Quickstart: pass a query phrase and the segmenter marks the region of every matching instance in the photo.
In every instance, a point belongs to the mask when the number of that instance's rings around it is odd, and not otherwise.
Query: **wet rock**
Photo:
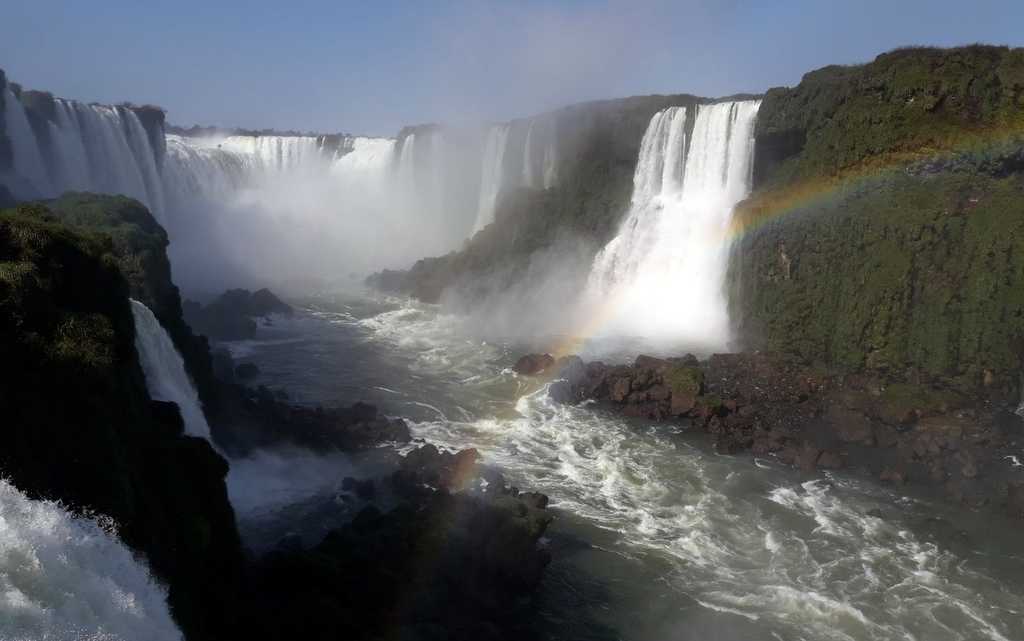
[[[847,409],[837,405],[833,405],[828,408],[825,418],[840,441],[846,443],[853,443],[865,445],[874,445],[876,440],[870,419],[861,412]]]
[[[906,483],[908,479],[906,473],[901,470],[890,468],[886,468],[879,474],[879,481],[901,485]]]
[[[1007,506],[1008,512],[1012,515],[1020,518],[1024,518],[1024,481],[1015,480],[1007,483]]]
[[[808,473],[812,473],[816,471],[819,457],[821,456],[822,451],[808,442],[800,449],[797,458],[797,464],[801,471]]]
[[[401,461],[399,469],[392,476],[393,484],[402,492],[408,494],[422,493],[424,489],[431,491],[456,492],[467,488],[480,479],[477,467],[479,456],[477,450],[471,448],[454,453],[441,450],[430,443],[408,453]]]
[[[555,363],[554,357],[546,353],[544,354],[531,354],[525,355],[519,358],[513,367],[513,370],[520,375],[529,376],[535,376],[540,374],[552,367]]]
[[[831,450],[825,450],[820,455],[817,460],[816,464],[818,468],[823,469],[834,470],[841,469],[844,465],[842,457],[837,453]]]
[[[617,378],[612,382],[608,397],[612,401],[618,403],[624,402],[630,394],[631,386],[631,379],[627,378]]]
[[[235,368],[234,373],[236,378],[240,380],[248,380],[254,378],[260,374],[260,371],[257,365],[253,363],[240,363]]]
[[[684,415],[693,409],[703,389],[704,375],[699,368],[688,366],[677,366],[665,372],[663,379],[671,394],[670,414],[676,416]]]
[[[342,482],[342,490],[353,493],[361,500],[368,501],[372,500],[376,494],[376,489],[373,479],[357,479],[353,477],[345,477]]]
[[[221,348],[211,351],[212,369],[214,375],[218,380],[228,383],[233,383],[235,379],[235,369],[232,357],[228,350]]]

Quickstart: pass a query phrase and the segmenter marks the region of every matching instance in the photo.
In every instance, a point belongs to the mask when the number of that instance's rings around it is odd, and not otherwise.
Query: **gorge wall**
[[[755,192],[736,212],[729,284],[731,314],[741,345],[794,353],[805,359],[848,371],[867,370],[891,379],[923,381],[963,391],[1012,400],[1019,395],[1024,322],[1024,50],[977,46],[954,49],[905,49],[882,55],[870,64],[852,67],[829,67],[807,74],[798,86],[766,93],[756,127]]]
[[[29,498],[58,500],[76,513],[101,515],[116,524],[118,537],[147,560],[149,568],[167,584],[170,608],[178,624],[193,638],[223,638],[233,611],[243,561],[241,547],[224,483],[228,467],[204,439],[185,437],[181,415],[173,404],[151,401],[135,347],[135,329],[129,298],[131,288],[119,265],[123,260],[116,243],[102,230],[71,229],[46,209],[38,206],[0,212],[0,354],[6,374],[0,407],[2,417],[0,463],[5,478]]]

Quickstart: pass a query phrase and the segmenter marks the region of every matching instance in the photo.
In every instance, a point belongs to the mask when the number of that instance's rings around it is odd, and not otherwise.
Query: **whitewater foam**
[[[12,641],[47,640],[110,641],[149,639],[155,641],[180,641],[183,637],[173,622],[166,601],[166,591],[152,577],[145,566],[120,542],[110,528],[93,519],[75,517],[58,504],[46,501],[31,500],[6,481],[0,478],[0,638]]]

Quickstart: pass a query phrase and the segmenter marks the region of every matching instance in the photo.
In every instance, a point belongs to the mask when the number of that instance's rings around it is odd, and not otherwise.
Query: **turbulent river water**
[[[238,360],[258,363],[261,383],[286,390],[293,402],[330,405],[365,400],[409,421],[415,436],[449,448],[475,447],[514,484],[549,494],[556,518],[547,536],[554,557],[537,600],[541,624],[550,639],[853,640],[1024,640],[1024,558],[1019,551],[1019,525],[994,517],[952,509],[922,496],[905,496],[857,477],[838,474],[804,475],[768,460],[716,455],[705,439],[678,426],[623,419],[591,406],[557,406],[535,382],[515,376],[509,367],[523,350],[544,345],[515,345],[484,337],[464,319],[442,313],[434,307],[389,299],[334,295],[309,299],[296,317],[260,327],[256,340],[227,344]],[[288,507],[298,503],[320,505],[320,514],[329,513],[342,478],[360,463],[291,453],[263,453],[264,460],[233,461],[232,498],[250,535],[258,522],[294,519]]]

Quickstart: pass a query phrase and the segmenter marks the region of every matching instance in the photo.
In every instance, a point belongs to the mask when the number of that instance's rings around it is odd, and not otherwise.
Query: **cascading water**
[[[596,256],[587,287],[586,300],[599,308],[592,313],[605,314],[606,329],[612,334],[644,337],[653,341],[684,345],[692,349],[715,349],[727,346],[729,329],[723,286],[728,246],[727,231],[733,207],[749,192],[753,150],[753,128],[760,101],[739,101],[696,106],[695,112],[677,106],[656,113],[643,138],[635,176],[630,210],[616,237]],[[687,141],[688,118],[693,118],[691,135]]]
[[[510,128],[507,124],[493,126],[488,132],[484,148],[478,214],[472,230],[472,234],[478,232],[493,221],[498,198],[501,190],[504,176],[504,163]]]
[[[183,637],[171,618],[164,589],[152,578],[147,569],[109,530],[93,520],[73,516],[55,502],[31,500],[6,481],[0,479],[0,638],[14,640],[43,639],[69,639],[115,641],[150,639],[157,641],[180,641]]]
[[[525,187],[549,189],[555,184],[557,177],[557,169],[556,144],[552,120],[550,124],[541,122],[536,119],[530,119],[524,144],[522,182]],[[539,128],[543,136],[543,149],[540,149],[536,141],[536,133]]]
[[[183,419],[186,434],[210,440],[210,430],[195,388],[185,369],[184,362],[167,333],[147,306],[135,300],[130,300],[135,323],[135,343],[150,395],[154,400],[169,401],[177,403]]]
[[[18,188],[31,195],[49,195],[51,187],[42,155],[24,108],[20,102],[10,89],[4,89],[4,106],[5,132],[12,145],[14,170],[25,184],[12,186],[12,191],[18,194]]]
[[[382,138],[355,137],[352,141],[352,150],[334,161],[332,165],[332,172],[339,174],[355,174],[361,172],[373,172],[379,175],[384,168],[390,163],[394,152],[395,143],[394,139]]]

